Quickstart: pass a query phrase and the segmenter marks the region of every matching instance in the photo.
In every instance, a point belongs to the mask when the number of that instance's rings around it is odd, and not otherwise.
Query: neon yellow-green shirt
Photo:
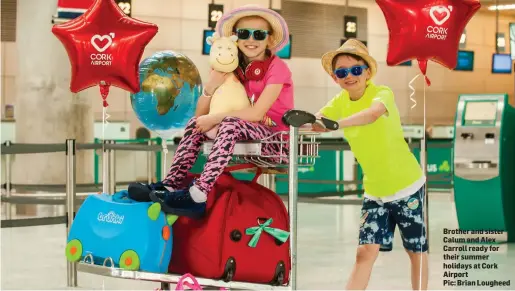
[[[423,177],[423,172],[417,160],[411,152],[407,143],[404,138],[399,112],[395,102],[392,90],[385,86],[377,86],[370,81],[363,97],[355,101],[351,100],[347,91],[343,90],[328,103],[320,112],[329,119],[340,120],[370,107],[373,102],[383,102],[388,112],[369,125],[349,127],[343,129],[344,135],[349,143],[352,150],[364,173],[364,189],[366,194],[380,198],[392,195],[410,186]]]

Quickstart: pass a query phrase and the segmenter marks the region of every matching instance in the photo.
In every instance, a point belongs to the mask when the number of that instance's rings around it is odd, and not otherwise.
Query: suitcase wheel
[[[226,263],[224,268],[224,272],[222,278],[225,282],[228,282],[232,281],[233,278],[235,273],[236,265],[235,259],[233,257],[229,257],[229,258]]]
[[[277,286],[282,285],[285,277],[285,268],[284,263],[285,262],[281,261],[277,264],[276,268],[273,280],[272,279],[271,285]]]
[[[140,267],[140,262],[138,254],[135,251],[131,250],[125,250],[120,257],[119,264],[121,268],[128,270],[137,271]]]
[[[80,241],[76,239],[72,239],[74,240],[69,241],[66,246],[66,250],[65,254],[68,261],[71,262],[75,262],[79,261],[82,255],[82,245]]]

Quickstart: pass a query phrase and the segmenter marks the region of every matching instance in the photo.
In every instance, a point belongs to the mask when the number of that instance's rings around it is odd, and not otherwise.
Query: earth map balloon
[[[140,92],[131,95],[131,105],[138,119],[142,122],[144,126],[162,136],[169,136],[185,127],[188,121],[193,117],[196,107],[197,102],[202,92],[202,83],[198,69],[192,61],[182,54],[171,51],[163,51],[155,53],[151,56],[143,60],[139,67],[140,88]]]

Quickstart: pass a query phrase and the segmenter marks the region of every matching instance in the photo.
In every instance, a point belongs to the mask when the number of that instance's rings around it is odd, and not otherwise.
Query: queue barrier
[[[12,191],[28,192],[41,191],[52,193],[62,193],[67,191],[67,184],[12,184],[12,171],[11,167],[13,155],[29,154],[54,153],[63,152],[68,156],[66,144],[23,144],[13,143],[7,141],[1,145],[1,153],[5,158],[5,182],[1,185],[5,192],[2,196],[2,202],[10,204],[32,204],[55,205],[66,205],[66,196],[57,194],[50,195],[13,194]],[[77,184],[74,191],[83,192],[96,193],[101,191],[114,193],[116,187],[125,186],[134,181],[117,182],[115,178],[114,165],[114,151],[134,151],[159,152],[163,150],[162,145],[118,144],[110,140],[105,140],[103,144],[95,143],[77,143],[74,148],[77,150],[99,150],[103,151],[103,159],[107,164],[107,178],[105,183],[93,183]],[[10,222],[11,214],[11,207],[7,207],[6,212],[7,220],[2,220],[2,227],[27,226],[27,220],[20,224],[14,221]],[[48,220],[49,224],[60,224],[61,220]],[[167,146],[168,150],[175,150],[175,145],[171,144]],[[147,182],[153,178],[149,175],[148,180],[138,182]],[[33,226],[42,224],[34,222]],[[80,198],[78,206],[83,201]]]
[[[68,193],[67,184],[12,184],[11,159],[12,155],[29,154],[52,153],[64,152],[68,157],[66,144],[32,144],[12,143],[8,141],[1,145],[1,153],[5,158],[5,182],[1,185],[5,192],[2,196],[2,202],[6,204],[6,219],[2,220],[2,228],[59,224],[66,220],[66,216],[54,217],[12,219],[11,205],[67,205],[66,193]],[[149,183],[155,180],[153,174],[155,173],[157,179],[161,179],[161,165],[165,163],[163,151],[162,140],[157,139],[123,140],[106,140],[101,144],[96,139],[94,143],[75,143],[75,150],[90,150],[102,152],[102,159],[106,164],[106,181],[102,184],[99,178],[99,169],[95,170],[95,183],[75,184],[74,193],[95,193],[99,192],[114,193],[117,187],[123,187],[137,180],[125,181],[116,181],[115,174],[115,151],[142,151],[147,152],[147,166],[153,152],[157,160],[155,172],[148,171],[146,180],[142,180],[137,182]],[[338,201],[319,201],[319,197],[342,196],[342,192],[336,195],[332,192],[320,192],[306,193],[304,185],[323,183],[328,185],[342,183],[342,181],[325,181],[304,179],[299,180],[303,197],[299,197],[299,201],[311,203],[342,203]],[[274,190],[276,182],[281,187],[287,186],[287,179],[282,176],[276,177],[272,175],[262,175],[264,180],[259,181]],[[348,150],[348,145],[344,144],[334,147],[322,143],[321,150]],[[167,141],[166,148],[170,153],[175,152],[179,138],[172,141]],[[201,154],[193,171],[201,172],[203,166],[202,161],[205,157]],[[76,208],[80,206],[87,195],[77,194],[74,204]],[[18,192],[45,192],[53,194],[22,194],[12,193],[14,189]],[[98,168],[101,158],[95,153],[95,163],[94,167]],[[349,204],[360,204],[357,199],[343,202]],[[360,184],[362,181],[346,181],[347,184]],[[234,174],[242,176],[248,175],[249,179],[252,175],[241,173]],[[286,193],[279,193],[282,197]],[[356,194],[350,192],[345,194]]]
[[[29,219],[17,220],[10,219],[2,221],[2,227],[29,226],[55,224],[65,224],[68,233],[78,207],[87,195],[77,195],[78,190],[86,192],[97,192],[101,191],[111,194],[115,193],[117,185],[123,184],[116,181],[114,174],[114,151],[134,151],[159,152],[163,151],[163,146],[158,141],[155,145],[148,141],[138,144],[128,142],[119,144],[112,140],[106,140],[101,144],[97,143],[85,144],[76,143],[75,139],[68,139],[65,144],[13,144],[9,141],[1,145],[1,154],[6,156],[6,183],[2,185],[6,191],[1,200],[10,204],[40,204],[59,205],[66,204],[66,215],[62,216]],[[66,185],[17,185],[11,183],[11,156],[21,154],[53,153],[64,152],[66,156]],[[102,190],[98,183],[84,184],[76,184],[76,154],[77,150],[102,150],[102,156],[107,178],[103,181]],[[12,195],[11,191],[16,188],[25,190],[36,189],[40,190],[45,189],[50,192],[57,192],[64,189],[67,195],[60,197],[33,197],[22,197],[25,195]],[[356,186],[361,184],[360,180],[351,181],[331,180],[326,178],[322,179],[301,179],[297,183],[337,185],[353,184]],[[349,149],[349,145],[341,141],[331,142],[321,142],[319,150],[324,151],[334,151],[340,153]],[[68,286],[77,286],[77,267],[76,263],[67,262],[67,280]],[[298,198],[299,202],[315,202],[315,200],[308,200],[332,195],[320,194],[318,195],[308,195]],[[276,177],[272,180],[272,189],[282,187],[277,182],[284,182],[283,178]],[[409,147],[413,150],[420,148],[420,142],[412,142]],[[176,149],[175,143],[166,145],[167,150],[172,151]],[[358,190],[349,194],[361,194]],[[338,196],[344,195],[336,190]],[[330,201],[324,199],[323,204]]]
[[[299,196],[307,198],[334,197],[342,197],[346,195],[357,195],[360,199],[363,192],[362,183],[363,174],[358,163],[354,162],[354,180],[344,180],[344,152],[350,150],[349,145],[342,139],[320,139],[319,157],[315,166],[308,170],[299,172]],[[102,144],[97,140],[93,143],[80,143],[76,145],[77,150],[95,150],[95,166],[94,183],[76,184],[76,192],[114,192],[116,188],[125,186],[136,180],[124,181],[115,181],[115,151],[142,151],[147,153],[147,179],[138,182],[150,183],[162,178],[162,166],[165,162],[163,152],[162,141],[159,137],[151,139],[123,140],[105,140]],[[41,197],[36,198],[24,194],[11,196],[12,189],[26,192],[43,191],[53,193],[62,193],[66,190],[65,185],[53,184],[11,184],[11,155],[66,152],[66,144],[14,144],[8,141],[1,145],[1,153],[5,156],[6,170],[6,181],[2,186],[6,194],[1,196],[3,202],[14,204],[33,204],[64,205],[64,196],[60,199]],[[452,143],[445,141],[435,141],[429,140],[427,144],[428,166],[428,184],[430,189],[449,190],[453,189],[452,180],[452,160],[448,161],[451,154]],[[266,183],[280,195],[286,194],[288,190],[287,177],[281,174],[268,176],[264,175],[262,183]],[[103,162],[107,163],[108,170],[106,183],[101,183],[99,177],[99,159],[98,150],[102,151]],[[201,173],[207,157],[200,155],[192,169],[193,173]],[[413,140],[409,142],[410,148],[420,161],[420,140]],[[167,148],[172,154],[176,149],[179,138],[167,143]],[[238,179],[251,179],[253,175],[244,173],[236,173]],[[154,162],[156,167],[150,167]]]
[[[360,165],[354,162],[354,178],[350,180],[344,179],[344,152],[350,150],[349,145],[342,139],[326,139],[320,138],[319,157],[315,166],[307,172],[299,171],[298,189],[299,201],[308,203],[341,204],[361,204],[360,199],[318,199],[323,198],[345,197],[352,195],[362,198],[363,191],[362,184],[362,175]],[[67,186],[63,184],[12,184],[11,179],[11,155],[67,152],[67,144],[20,144],[7,141],[1,145],[1,153],[5,158],[5,176],[6,182],[1,185],[5,192],[2,196],[2,202],[8,204],[6,213],[7,219],[2,221],[2,228],[9,227],[61,224],[65,220],[65,216],[30,219],[11,219],[11,205],[66,205],[67,199],[64,193],[68,193]],[[152,139],[124,140],[106,140],[101,144],[96,139],[94,143],[76,143],[75,150],[87,150],[102,151],[102,159],[106,164],[107,174],[105,183],[100,183],[97,169],[94,183],[75,184],[74,189],[75,193],[95,193],[99,192],[114,193],[117,187],[125,187],[137,180],[123,181],[117,181],[115,177],[115,151],[138,151],[147,152],[147,179],[136,182],[149,183],[161,178],[161,171],[163,163],[165,163],[161,138]],[[282,174],[262,175],[259,182],[284,197],[288,192],[288,178]],[[452,189],[452,166],[450,170],[445,168],[446,174],[434,173],[428,169],[428,184],[438,184],[440,189]],[[452,144],[441,141],[434,143],[429,139],[428,146],[428,168],[432,165],[431,157],[434,149],[448,151]],[[206,161],[206,156],[200,155],[191,171],[197,173],[201,172]],[[420,140],[411,140],[408,145],[419,159],[420,150]],[[172,156],[176,149],[179,138],[167,142],[166,147]],[[53,193],[53,195],[12,194],[13,189],[20,192],[32,192],[41,191]],[[74,204],[78,208],[87,195],[77,194],[77,198]],[[238,179],[252,179],[253,175],[244,173],[235,173]],[[153,160],[151,154],[155,155],[155,170],[149,166]],[[98,167],[100,158],[95,153],[95,167]],[[439,154],[440,159],[447,159],[446,155]]]
[[[320,143],[319,156],[315,165],[298,173],[299,177],[299,197],[342,197],[348,195],[356,195],[361,199],[363,192],[363,173],[359,163],[355,160],[353,161],[353,180],[346,179],[349,163],[345,159],[345,152],[350,150],[349,144],[342,138],[317,138]],[[427,165],[426,171],[428,188],[431,191],[447,192],[453,190],[453,171],[452,148],[452,139],[427,139],[426,145]],[[286,175],[282,174],[276,174],[274,178],[274,191],[281,195],[285,195],[288,191],[288,185]],[[421,139],[408,139],[408,145],[420,164]],[[193,167],[192,172],[197,173],[201,172],[207,159],[206,157],[200,156]],[[245,173],[238,173],[234,175],[239,179],[244,180],[251,180],[253,176]]]

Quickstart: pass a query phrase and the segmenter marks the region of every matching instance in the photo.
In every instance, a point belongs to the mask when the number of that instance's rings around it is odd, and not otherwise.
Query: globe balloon
[[[189,120],[193,117],[198,99],[202,91],[202,83],[198,69],[195,65],[189,58],[182,54],[171,51],[160,51],[143,60],[139,67],[140,91],[131,95],[131,105],[137,117],[145,127],[163,137],[170,136],[184,128]]]

